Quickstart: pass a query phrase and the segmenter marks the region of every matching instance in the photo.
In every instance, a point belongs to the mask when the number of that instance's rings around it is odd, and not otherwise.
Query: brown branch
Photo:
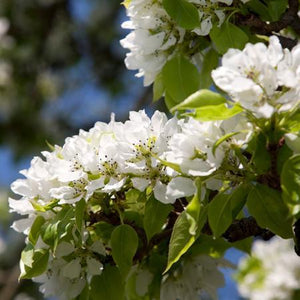
[[[298,0],[289,0],[288,3],[289,7],[281,16],[280,20],[273,22],[265,22],[258,17],[257,15],[253,14],[244,15],[240,14],[236,14],[236,20],[238,24],[248,26],[251,30],[251,31],[257,34],[268,35],[268,36],[280,31],[288,26],[292,26],[297,33],[300,33],[300,28],[299,19],[297,14],[299,9],[299,5]],[[288,48],[292,46],[292,40],[288,38],[281,38],[281,42],[285,43]]]
[[[238,220],[234,221],[223,235],[223,237],[229,241],[230,242],[234,242],[242,240],[252,236],[261,236],[264,240],[268,240],[275,235],[270,231],[266,229],[261,228],[253,217],[247,217],[249,218],[245,218]]]

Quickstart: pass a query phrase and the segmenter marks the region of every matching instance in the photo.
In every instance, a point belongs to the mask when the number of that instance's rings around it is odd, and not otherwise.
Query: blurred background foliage
[[[0,0],[0,144],[8,144],[14,152],[16,158],[35,152],[45,146],[45,140],[51,143],[61,143],[63,138],[78,131],[78,128],[89,128],[97,119],[105,120],[109,119],[111,111],[120,112],[143,107],[149,99],[141,88],[141,83],[133,80],[133,76],[128,76],[123,61],[126,52],[119,46],[119,41],[124,35],[120,25],[125,16],[125,10],[120,4],[119,0]],[[135,103],[139,100],[143,103]]]

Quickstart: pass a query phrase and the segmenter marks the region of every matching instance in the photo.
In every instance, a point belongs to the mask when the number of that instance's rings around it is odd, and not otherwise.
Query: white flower
[[[157,1],[147,0],[143,1],[137,0],[132,0],[127,10],[127,14],[130,19],[122,24],[122,28],[133,29],[133,31],[127,35],[125,39],[121,40],[121,44],[124,48],[128,48],[131,52],[126,55],[125,63],[127,68],[131,70],[140,69],[136,76],[139,77],[144,76],[144,86],[150,85],[154,81],[156,76],[161,70],[170,55],[169,51],[173,51],[171,47],[181,42],[184,35],[184,30],[175,25],[163,8],[161,1]]]
[[[181,267],[182,269],[175,270],[173,274],[169,274],[164,277],[161,287],[160,298],[162,300],[195,300],[202,299],[203,296],[209,295],[210,298],[217,299],[217,289],[225,284],[223,273],[218,270],[218,266],[230,266],[227,261],[220,259],[215,259],[206,255],[200,255],[189,259],[184,262]]]
[[[253,127],[246,117],[241,114],[238,114],[233,117],[226,120],[222,121],[221,125],[221,129],[223,130],[224,135],[232,133],[238,133],[227,139],[227,143],[232,143],[239,146],[242,146],[248,142],[251,136],[253,131]]]
[[[187,122],[182,125],[182,132],[177,134],[173,135],[169,142],[170,146],[170,150],[167,154],[167,160],[180,166],[181,170],[186,174],[194,176],[207,176],[214,172],[221,164],[224,157],[224,152],[221,147],[217,148],[215,155],[212,150],[214,143],[223,135],[219,125],[220,122],[199,122],[191,118]]]
[[[60,300],[67,300],[75,298],[80,294],[84,287],[86,283],[85,279],[81,277],[75,277],[67,270],[65,270],[67,262],[63,259],[55,259],[49,261],[48,268],[46,273],[37,277],[32,279],[36,282],[41,283],[39,290],[43,293],[45,297],[55,296]],[[63,275],[64,272],[72,277],[72,279]],[[78,268],[75,267],[76,274],[78,272]]]
[[[188,31],[180,27],[166,12],[162,4],[162,0],[152,1],[154,0],[131,0],[127,10],[127,14],[130,20],[123,23],[121,27],[132,30],[120,43],[124,48],[128,48],[130,51],[126,56],[125,63],[127,68],[131,70],[138,70],[137,77],[144,77],[144,85],[147,86],[153,82],[162,69],[165,63],[175,54],[179,44],[184,42],[192,44],[192,40],[187,40],[191,37],[185,33]],[[208,35],[214,23],[218,21],[218,27],[225,21],[225,14],[220,3],[231,5],[232,0],[213,1],[197,0],[188,0],[197,8],[199,16],[200,26],[193,29],[192,32],[198,35],[203,36]]]
[[[237,274],[237,278],[239,285],[239,290],[242,296],[254,300],[286,300],[293,299],[293,292],[299,289],[299,283],[300,263],[299,258],[294,252],[292,240],[284,240],[278,237],[274,237],[270,242],[257,241],[254,245],[251,257],[243,258],[239,264],[239,273]]]
[[[300,153],[300,136],[296,134],[290,133],[286,133],[284,137],[285,137],[285,141],[289,148],[295,153]]]
[[[283,58],[284,54],[277,37],[272,36],[268,47],[262,43],[252,44],[247,44],[244,50],[229,49],[222,59],[222,66],[212,72],[212,77],[216,84],[230,95],[234,101],[240,102],[242,106],[252,112],[255,116],[260,117],[268,118],[272,115],[276,108],[277,104],[282,103],[281,96],[285,95],[277,90],[281,84],[278,75],[277,67]]]

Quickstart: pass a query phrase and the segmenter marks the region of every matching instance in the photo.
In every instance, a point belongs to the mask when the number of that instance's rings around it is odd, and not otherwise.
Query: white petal
[[[190,196],[194,194],[196,190],[193,180],[183,177],[176,177],[171,180],[167,187],[167,195],[173,198],[177,199],[182,197],[186,197]]]
[[[66,256],[74,252],[75,248],[72,244],[64,241],[62,241],[62,242],[58,244],[57,249],[56,247],[55,256],[58,258],[62,258],[60,257]]]
[[[102,263],[95,259],[90,257],[87,257],[87,261],[86,259],[87,265],[87,270],[89,275],[100,275],[102,273],[103,267]]]
[[[62,268],[62,272],[63,276],[68,277],[66,278],[74,279],[79,278],[81,270],[80,258],[76,258],[68,263],[67,265]]]

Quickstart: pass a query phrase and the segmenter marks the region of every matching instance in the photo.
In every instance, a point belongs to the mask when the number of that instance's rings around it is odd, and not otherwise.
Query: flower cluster
[[[161,300],[178,299],[183,300],[212,299],[218,299],[216,290],[224,285],[224,275],[219,271],[218,267],[233,267],[230,263],[224,259],[218,259],[205,255],[199,255],[184,262],[182,266],[181,270],[177,270],[177,272],[173,274],[165,276],[161,289]]]
[[[299,86],[300,79],[299,70],[299,61],[300,45],[296,46],[290,51],[287,49],[283,49],[277,37],[271,36],[268,48],[264,43],[251,44],[247,44],[243,50],[231,49],[222,57],[222,66],[212,72],[212,77],[217,86],[228,93],[232,97],[233,101],[239,102],[244,108],[252,112],[257,117],[269,118],[275,111],[286,111],[296,107],[299,102],[300,91]]]
[[[220,0],[215,1],[189,0],[189,2],[194,4],[198,11],[199,17],[199,26],[191,30],[187,30],[179,26],[168,14],[163,6],[162,0],[132,0],[127,10],[127,14],[130,20],[123,23],[121,27],[132,30],[121,42],[122,46],[131,50],[126,56],[125,63],[127,68],[131,70],[139,70],[137,77],[144,77],[144,85],[147,86],[153,82],[162,69],[167,60],[171,58],[178,49],[180,45],[184,43],[188,45],[192,42],[190,35],[194,33],[197,36],[204,36],[208,35],[214,23],[218,23],[218,27],[224,22],[225,16],[223,5],[231,5],[232,0]]]
[[[247,141],[251,132],[249,125],[244,117],[239,115],[231,120],[204,122],[200,122],[191,118],[185,119],[172,118],[169,121],[164,113],[157,112],[150,118],[142,111],[130,113],[130,119],[123,123],[112,120],[108,124],[99,122],[88,132],[81,130],[79,135],[67,138],[63,147],[55,146],[52,152],[42,152],[45,159],[36,156],[32,161],[30,168],[20,172],[27,178],[17,180],[11,185],[13,192],[23,197],[17,200],[9,199],[11,211],[27,217],[14,222],[13,228],[28,235],[31,248],[34,240],[37,255],[49,256],[47,263],[47,269],[44,274],[35,278],[37,282],[42,282],[41,291],[47,296],[52,294],[59,295],[61,299],[70,299],[80,293],[91,276],[102,274],[102,261],[105,257],[107,244],[94,237],[89,228],[94,221],[80,221],[82,227],[75,222],[78,204],[83,202],[92,215],[102,215],[109,202],[118,203],[121,193],[132,190],[142,192],[153,193],[156,200],[165,204],[172,203],[177,199],[194,195],[196,191],[195,178],[203,177],[203,188],[218,189],[222,186],[221,176],[223,162],[227,160],[236,170],[240,170],[240,162],[232,158],[230,145],[242,145]],[[235,135],[214,149],[214,143],[224,135],[238,130],[237,123],[249,132]],[[22,268],[24,274],[29,266],[23,261]],[[55,285],[58,281],[69,289],[61,289],[60,285]],[[42,230],[42,234],[36,236],[35,230]],[[202,288],[212,294],[207,286]],[[199,267],[200,261],[193,265]]]
[[[22,215],[29,215],[29,218],[19,220],[14,223],[14,228],[21,232],[27,232],[36,216],[36,208],[54,205],[73,204],[84,198],[87,203],[95,192],[111,195],[123,189],[127,190],[131,188],[143,191],[147,188],[151,188],[156,199],[163,203],[174,203],[177,198],[194,195],[195,189],[193,179],[197,176],[203,176],[205,181],[209,184],[209,180],[214,177],[214,173],[222,164],[224,157],[229,155],[231,144],[242,144],[246,142],[251,132],[251,127],[242,116],[237,116],[232,120],[204,122],[197,121],[192,118],[179,120],[175,117],[167,121],[165,113],[155,112],[151,119],[143,111],[130,113],[130,119],[124,123],[116,122],[113,118],[109,124],[98,122],[88,132],[81,130],[79,134],[67,139],[63,147],[55,146],[52,152],[42,151],[45,160],[37,156],[32,160],[30,169],[21,171],[26,178],[16,180],[11,186],[14,193],[22,196],[20,200],[9,199],[11,210]],[[237,124],[247,130],[247,134],[240,134],[221,144],[214,152],[212,147],[221,137],[229,133],[237,131]],[[47,211],[47,220],[52,217],[51,211]]]
[[[254,245],[251,257],[243,258],[239,264],[239,270],[236,276],[239,283],[239,290],[242,296],[254,300],[264,299],[267,300],[284,300],[293,299],[293,293],[299,289],[299,284],[300,264],[299,257],[294,253],[293,244],[291,240],[284,240],[278,237],[276,237],[269,242],[257,241]]]

